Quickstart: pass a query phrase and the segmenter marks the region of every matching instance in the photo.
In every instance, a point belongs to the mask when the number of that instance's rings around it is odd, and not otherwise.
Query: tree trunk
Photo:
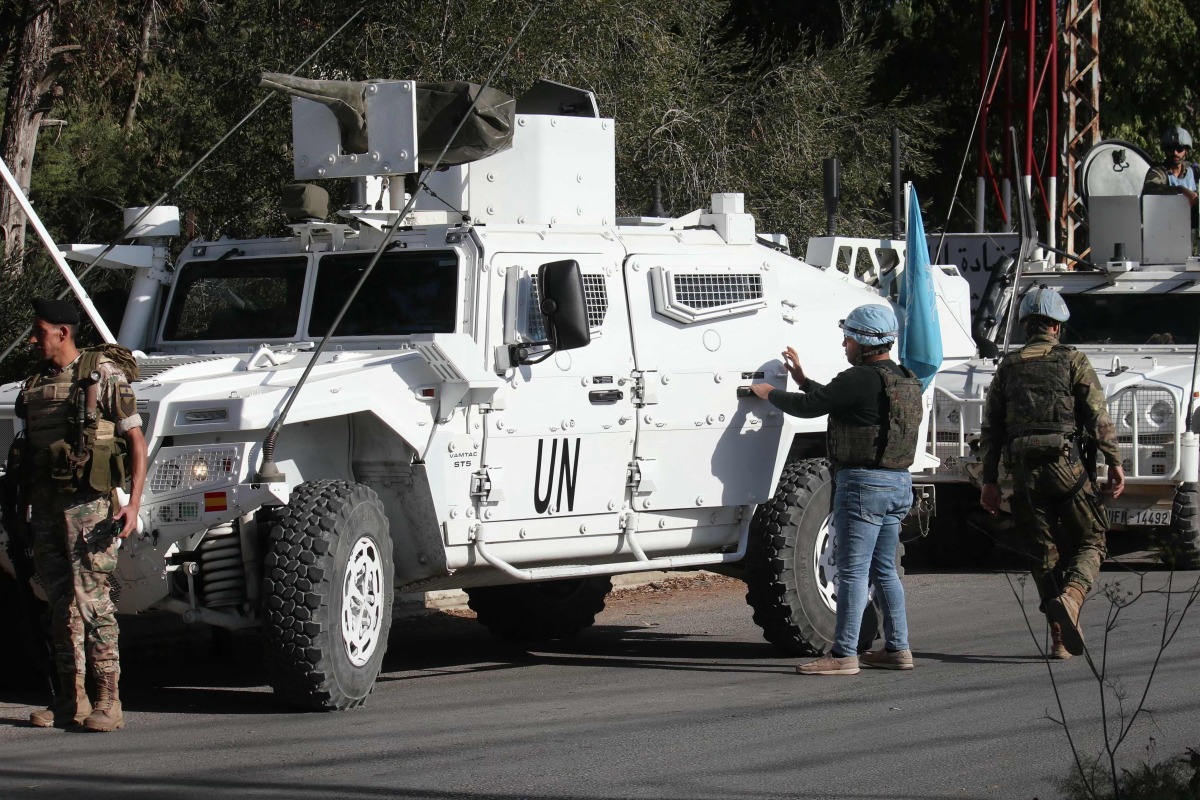
[[[0,136],[0,152],[22,190],[28,195],[37,135],[44,110],[40,100],[49,87],[43,88],[43,80],[51,63],[53,27],[56,4],[46,3],[31,9],[23,28],[18,35],[10,77],[3,132]],[[20,271],[21,266],[19,258],[23,248],[26,219],[19,205],[8,191],[4,191],[0,204],[0,236],[3,240],[6,260],[11,270]]]
[[[147,0],[142,21],[140,45],[134,79],[133,93],[124,118],[123,129],[128,132],[132,129],[135,121],[140,94],[146,73],[149,54],[154,15],[156,10],[155,0]]]

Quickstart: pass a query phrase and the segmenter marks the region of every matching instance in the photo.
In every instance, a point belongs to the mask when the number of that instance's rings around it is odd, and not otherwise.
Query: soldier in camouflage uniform
[[[910,467],[914,461],[922,412],[920,382],[910,371],[892,361],[889,352],[898,335],[898,321],[888,306],[866,305],[855,309],[841,324],[846,357],[851,366],[825,386],[805,376],[794,348],[784,351],[785,365],[803,392],[789,393],[765,383],[751,385],[751,391],[790,415],[809,418],[828,415],[827,445],[834,472],[832,519],[838,582],[834,640],[829,654],[796,668],[803,675],[854,675],[863,667],[911,671],[913,663],[908,636],[904,594],[895,561],[901,524],[913,501]],[[884,615],[884,649],[858,655],[859,634],[870,582],[875,584]]]
[[[36,300],[32,342],[44,358],[23,386],[17,413],[25,420],[30,467],[23,477],[29,500],[28,518],[36,570],[49,599],[50,629],[60,690],[52,707],[31,714],[31,724],[42,727],[82,724],[86,730],[109,732],[124,725],[118,690],[119,665],[118,629],[108,580],[115,567],[120,540],[135,530],[147,465],[146,446],[132,388],[123,369],[106,354],[114,351],[78,350],[74,338],[80,315],[67,301]],[[123,487],[127,473],[131,478],[130,500],[122,507],[115,501],[115,489]],[[84,685],[89,666],[97,692],[93,709]]]
[[[1107,488],[1115,498],[1123,492],[1124,479],[1113,426],[1108,415],[1103,392],[1088,359],[1073,348],[1060,344],[1058,335],[1070,313],[1060,294],[1042,286],[1027,293],[1020,303],[1019,318],[1029,339],[1022,349],[1003,358],[987,395],[981,437],[982,482],[981,505],[994,515],[1000,507],[999,462],[1004,455],[1015,489],[1010,503],[1018,526],[1032,538],[1035,551],[1032,573],[1052,631],[1051,657],[1062,659],[1083,653],[1083,638],[1078,612],[1098,573],[1106,551],[1107,516],[1080,453],[1094,464],[1094,452],[1083,440],[1091,440],[1108,465]]]

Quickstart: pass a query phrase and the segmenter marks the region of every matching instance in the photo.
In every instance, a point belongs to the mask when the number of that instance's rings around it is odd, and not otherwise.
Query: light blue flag
[[[921,381],[923,391],[928,387],[943,360],[942,342],[938,317],[934,282],[921,213],[915,188],[910,186],[908,220],[906,240],[906,263],[899,294],[899,302],[904,311],[905,322],[899,344],[899,356],[901,364],[914,372]]]

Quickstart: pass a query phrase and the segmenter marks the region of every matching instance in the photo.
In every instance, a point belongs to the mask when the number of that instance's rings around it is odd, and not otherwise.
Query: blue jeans
[[[909,649],[904,593],[895,562],[901,524],[912,503],[912,480],[909,471],[850,467],[842,467],[835,472],[832,520],[838,581],[835,634],[832,649],[834,654],[842,657],[857,654],[862,617],[868,602],[868,581],[875,586],[884,617],[885,647],[893,651]]]

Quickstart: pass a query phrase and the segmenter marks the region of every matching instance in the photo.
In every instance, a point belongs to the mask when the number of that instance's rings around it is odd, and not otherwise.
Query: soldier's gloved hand
[[[980,500],[980,506],[993,515],[999,512],[1001,500],[1001,494],[999,484],[989,483],[982,486]]]
[[[750,385],[751,392],[760,398],[765,400],[774,388],[771,384],[765,383],[758,383]]]
[[[1108,467],[1106,491],[1115,499],[1121,496],[1125,487],[1125,479],[1123,469],[1120,464],[1115,464]]]

